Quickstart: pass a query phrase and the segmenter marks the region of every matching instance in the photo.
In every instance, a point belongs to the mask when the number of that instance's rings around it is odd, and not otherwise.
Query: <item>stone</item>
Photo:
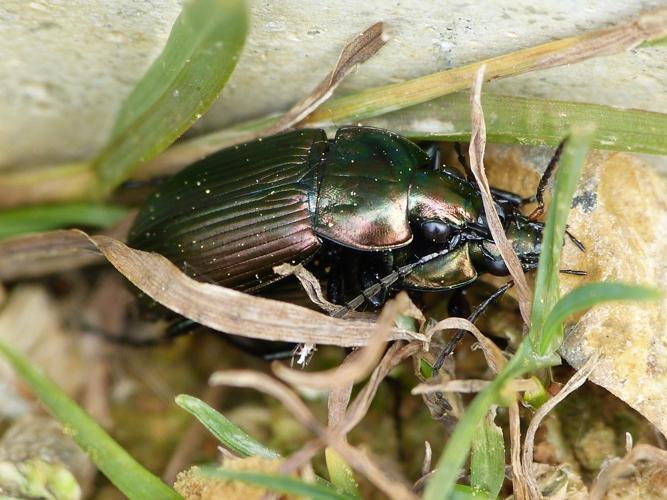
[[[569,230],[586,246],[584,254],[566,239],[562,253],[561,268],[587,271],[586,277],[561,275],[561,296],[587,282],[619,282],[645,285],[665,289],[667,270],[665,259],[667,252],[667,181],[639,157],[626,154],[592,151],[587,158],[568,219]],[[591,377],[592,381],[608,390],[637,410],[657,427],[663,434],[667,433],[667,294],[661,301],[636,303],[628,302],[612,302],[598,305],[570,320],[566,328],[566,339],[560,350],[562,357],[575,368],[580,368],[593,353],[600,352],[602,356]],[[510,190],[526,196],[534,192],[538,180],[554,150],[550,148],[523,148],[512,146],[490,146],[487,150],[486,164],[492,186]]]
[[[382,50],[343,83],[337,95],[413,78],[549,41],[629,21],[641,13],[664,5],[663,0],[599,1],[577,8],[558,0],[543,0],[519,4],[497,0],[476,2],[425,0],[417,2],[376,1],[372,6],[359,0],[317,1],[283,0],[277,2],[249,1],[251,25],[248,40],[237,67],[220,99],[195,127],[194,133],[215,129],[269,113],[284,111],[308,93],[332,69],[344,44],[376,21],[384,21],[390,40]],[[89,159],[104,145],[121,103],[165,45],[171,26],[180,11],[181,0],[3,0],[0,6],[0,142],[0,168],[14,168]],[[667,111],[667,47],[651,47],[493,82],[486,87],[486,91],[522,96],[584,101],[659,111]]]

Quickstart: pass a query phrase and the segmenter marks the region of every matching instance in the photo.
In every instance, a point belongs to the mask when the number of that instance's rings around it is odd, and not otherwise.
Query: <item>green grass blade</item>
[[[453,490],[451,495],[448,500],[488,500],[495,497],[490,497],[488,494],[466,485],[456,484]]]
[[[93,164],[100,182],[101,191],[107,192],[126,179],[139,164],[154,157],[188,129],[210,106],[219,94],[235,66],[245,39],[247,27],[246,9],[243,0],[191,0],[183,3],[183,10],[175,22],[164,50],[151,66],[125,102],[117,116],[110,140]]]
[[[501,490],[505,475],[505,450],[502,429],[494,423],[495,411],[490,411],[478,427],[473,437],[471,449],[471,473],[470,482],[472,487],[476,490],[485,492],[491,498],[496,498]]]
[[[527,98],[484,93],[481,98],[485,113],[488,142],[556,146],[569,132],[572,123],[595,123],[597,127],[595,136],[591,144],[593,148],[600,149],[661,155],[667,155],[667,142],[664,136],[667,125],[667,114],[635,109],[626,109],[596,104]],[[468,141],[470,137],[470,109],[468,93],[456,93],[419,105],[365,120],[361,123],[392,130],[409,138],[452,141]]]
[[[178,405],[193,415],[227,448],[242,457],[250,457],[255,456],[269,458],[278,458],[280,455],[276,452],[266,447],[251,437],[221,414],[204,402],[197,398],[187,395],[178,395],[175,400]]]
[[[332,488],[317,484],[306,483],[298,479],[288,476],[275,475],[240,471],[228,470],[223,468],[207,467],[200,467],[201,472],[210,477],[238,480],[246,483],[264,487],[269,490],[300,496],[316,500],[355,500],[360,498],[340,493]]]
[[[498,402],[502,388],[506,383],[514,378],[535,368],[535,364],[529,359],[528,351],[530,347],[528,341],[524,340],[514,356],[489,385],[480,392],[466,409],[454,432],[448,441],[447,445],[436,466],[436,471],[430,480],[424,493],[423,500],[436,500],[449,499],[455,487],[459,472],[464,463],[470,449],[473,438],[490,407]]]
[[[586,103],[547,100],[497,95],[485,93],[482,97],[483,107],[486,113],[487,139],[489,143],[505,143],[556,146],[569,132],[572,123],[593,122],[597,124],[597,131],[592,143],[593,148],[629,152],[667,155],[667,143],[664,139],[664,132],[667,128],[667,114]],[[332,133],[338,126],[362,124],[388,129],[415,140],[456,141],[468,141],[470,137],[470,114],[468,93],[455,93],[429,102],[357,122],[321,123]],[[168,150],[145,167],[152,172],[160,171],[161,166],[185,165],[205,155],[235,144],[249,132],[258,132],[271,126],[281,118],[277,115],[271,115],[182,141]]]
[[[328,474],[331,482],[337,489],[344,493],[354,497],[359,497],[359,489],[352,469],[334,449],[327,447],[325,450],[325,456]]]
[[[127,209],[119,206],[81,203],[65,204],[43,205],[0,211],[0,239],[26,233],[43,231],[60,228],[88,226],[98,228],[102,228],[110,226],[117,222],[129,213]]]
[[[305,120],[312,126],[329,120],[335,123],[356,122],[374,116],[429,101],[438,97],[469,88],[473,83],[476,72],[483,64],[486,68],[485,79],[490,80],[519,75],[531,71],[540,70],[580,61],[580,54],[583,50],[588,58],[607,55],[624,50],[617,44],[612,47],[606,43],[612,33],[625,38],[627,42],[633,41],[637,45],[647,41],[651,42],[665,35],[661,23],[654,20],[655,13],[649,12],[634,20],[607,30],[591,32],[548,42],[462,66],[438,72],[402,82],[376,87],[328,101]],[[641,30],[635,29],[639,22],[651,28]],[[625,47],[632,45],[628,42]]]
[[[178,494],[137,462],[76,404],[71,400],[49,379],[32,366],[29,361],[5,344],[0,341],[0,352],[13,368],[51,413],[63,426],[65,430],[80,447],[85,451],[100,470],[124,495],[131,499],[180,499]]]
[[[542,239],[542,251],[540,256],[531,315],[531,325],[529,335],[536,356],[547,356],[555,352],[558,346],[555,341],[560,335],[556,332],[546,337],[543,327],[547,315],[559,299],[559,282],[560,260],[565,228],[572,201],[585,159],[591,144],[595,126],[589,124],[585,125],[573,126],[562,154],[555,181],[553,194]]]
[[[661,297],[661,293],[655,289],[618,283],[589,283],[576,288],[558,301],[548,315],[544,323],[543,329],[545,338],[554,338],[554,343],[560,344],[563,340],[557,336],[562,331],[561,326],[567,317],[575,313],[589,308],[598,303],[612,301],[637,301],[656,300]]]

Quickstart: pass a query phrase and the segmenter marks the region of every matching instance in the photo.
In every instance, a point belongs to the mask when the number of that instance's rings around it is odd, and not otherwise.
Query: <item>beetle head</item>
[[[541,250],[543,224],[531,221],[526,217],[518,213],[511,213],[504,218],[503,224],[507,237],[518,257],[525,272],[526,271],[536,268]],[[509,272],[495,243],[490,235],[475,241],[471,248],[471,256],[476,268],[480,271],[499,276],[507,276]]]

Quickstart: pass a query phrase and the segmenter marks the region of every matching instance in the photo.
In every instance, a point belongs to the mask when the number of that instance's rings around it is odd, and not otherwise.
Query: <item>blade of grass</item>
[[[454,432],[448,441],[447,445],[436,466],[436,470],[430,479],[422,500],[440,500],[449,498],[455,486],[460,470],[464,463],[469,451],[473,437],[492,404],[500,404],[502,387],[509,381],[523,374],[536,368],[536,364],[528,356],[530,345],[526,338],[520,345],[515,355],[492,381],[489,385],[478,394],[467,408],[463,416],[457,425]]]
[[[98,228],[103,228],[113,225],[127,215],[129,210],[120,206],[78,203],[66,204],[42,205],[8,210],[0,212],[0,239],[21,234],[48,230],[66,227],[75,227],[88,226]]]
[[[352,469],[334,449],[327,447],[325,450],[325,458],[330,481],[336,488],[345,494],[355,497],[359,497],[359,489]]]
[[[629,109],[586,103],[525,98],[484,93],[482,97],[482,104],[486,114],[487,142],[557,146],[568,133],[572,123],[595,122],[598,126],[598,131],[591,145],[598,149],[667,155],[667,143],[664,139],[664,131],[667,127],[667,114],[634,109]],[[459,92],[408,108],[355,122],[323,123],[326,128],[360,123],[391,130],[412,139],[424,139],[440,141],[469,141],[471,132],[469,100],[468,93]],[[234,144],[252,132],[257,132],[270,126],[278,120],[279,116],[273,115],[186,140],[175,145],[137,171],[137,177],[146,178],[174,172],[197,159]]]
[[[195,397],[187,395],[180,395],[175,398],[177,404],[197,418],[221,443],[225,447],[241,457],[249,457],[256,456],[268,458],[277,458],[281,456],[278,453],[266,447],[247,434],[221,414],[204,402]]]
[[[557,101],[486,94],[482,95],[482,105],[486,112],[487,128],[487,142],[556,146],[567,134],[572,123],[595,122],[598,128],[591,145],[595,149],[662,155],[667,155],[667,143],[664,139],[664,131],[667,127],[667,114],[634,109],[625,109],[587,103]],[[32,203],[64,201],[91,198],[95,180],[87,163],[54,166],[17,172],[0,172],[0,208]],[[392,130],[409,138],[450,141],[468,141],[470,137],[469,103],[467,93],[455,93],[420,105],[358,122],[364,124]],[[143,179],[172,174],[200,158],[221,149],[238,143],[242,138],[266,128],[278,120],[279,115],[272,115],[183,141],[172,146],[153,160],[141,165],[133,174],[133,178]],[[339,126],[354,124],[343,121]],[[326,127],[335,127],[329,122]]]
[[[573,126],[562,153],[555,181],[553,196],[548,212],[547,219],[542,238],[542,246],[535,286],[535,299],[532,307],[529,337],[533,345],[533,350],[537,356],[547,356],[555,352],[558,346],[557,341],[562,336],[562,325],[547,335],[543,328],[546,317],[559,299],[559,284],[560,258],[567,219],[578,180],[580,176],[585,158],[589,150],[595,128],[592,124]]]
[[[107,193],[127,178],[139,164],[156,156],[192,125],[210,106],[219,94],[235,66],[245,39],[247,24],[246,10],[243,0],[191,0],[183,3],[183,10],[175,22],[164,50],[151,66],[127,99],[117,116],[109,142],[93,163],[103,193]]]
[[[105,476],[127,497],[137,499],[180,499],[178,494],[137,462],[76,404],[71,400],[49,379],[32,366],[28,360],[0,341],[0,353],[52,414],[63,426],[65,431],[87,454]]]
[[[454,488],[452,494],[448,500],[482,500],[480,499],[488,500],[494,497],[490,497],[488,494],[479,491],[467,485],[457,484]]]
[[[580,172],[592,138],[594,128],[590,125],[581,125],[573,127],[561,159],[561,164],[557,173],[552,202],[548,211],[547,222],[543,234],[542,252],[539,264],[531,318],[532,323],[529,335],[520,345],[516,353],[489,385],[475,397],[463,415],[438,462],[437,470],[427,487],[424,499],[429,500],[448,498],[454,488],[458,472],[462,466],[468,453],[475,432],[491,405],[499,402],[505,384],[515,378],[539,367],[555,364],[559,361],[557,357],[547,356],[548,352],[535,351],[535,336],[541,334],[546,315],[555,304],[558,297],[558,283],[560,254],[567,218]]]
[[[651,288],[629,285],[621,283],[589,283],[575,289],[559,300],[551,310],[545,320],[543,326],[544,338],[553,338],[553,343],[559,345],[562,341],[562,337],[557,336],[562,331],[560,327],[567,317],[577,312],[582,311],[602,302],[617,301],[637,301],[656,300],[661,297],[660,291]]]
[[[313,484],[288,476],[274,475],[242,471],[230,470],[222,468],[208,467],[199,467],[200,471],[205,475],[211,477],[216,478],[236,480],[263,487],[269,490],[296,495],[317,500],[354,500],[360,498],[358,497],[340,493],[334,489],[320,484]]]
[[[505,475],[505,450],[502,429],[494,423],[495,411],[491,409],[484,420],[478,427],[473,439],[471,448],[470,483],[473,488],[485,492],[489,498],[497,498],[503,483]]]
[[[667,114],[635,109],[626,109],[588,103],[538,99],[483,93],[482,104],[485,114],[487,133],[487,142],[557,146],[568,133],[572,123],[594,122],[597,126],[596,134],[591,146],[596,149],[667,155],[667,142],[664,137],[664,132],[667,128]],[[402,110],[361,121],[362,124],[386,128],[412,139],[425,139],[439,141],[468,141],[470,137],[469,101],[467,93],[460,92]]]
[[[642,15],[632,21],[611,29],[592,32],[578,36],[561,39],[467,65],[436,73],[404,82],[374,88],[327,102],[305,120],[311,126],[327,122],[340,123],[359,120],[422,103],[447,94],[469,88],[479,67],[487,65],[486,78],[490,80],[573,63],[597,56],[613,54],[665,36],[667,29],[667,9],[663,8]]]

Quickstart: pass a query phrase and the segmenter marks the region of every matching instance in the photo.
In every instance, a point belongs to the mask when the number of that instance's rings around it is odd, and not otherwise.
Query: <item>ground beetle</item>
[[[422,147],[390,131],[367,127],[344,127],[330,141],[323,130],[309,129],[292,131],[224,149],[188,167],[159,186],[142,207],[129,234],[129,246],[162,254],[193,278],[253,293],[279,279],[272,268],[283,263],[306,263],[318,254],[330,263],[328,286],[329,299],[354,309],[367,302],[377,307],[383,304],[390,288],[430,291],[450,290],[464,287],[486,272],[502,276],[509,274],[490,234],[478,188],[456,170],[441,166],[437,147]],[[508,237],[526,271],[535,268],[539,257],[543,225],[518,211],[523,200],[516,194],[494,190],[495,204]],[[538,202],[559,155],[560,147],[538,189]]]

